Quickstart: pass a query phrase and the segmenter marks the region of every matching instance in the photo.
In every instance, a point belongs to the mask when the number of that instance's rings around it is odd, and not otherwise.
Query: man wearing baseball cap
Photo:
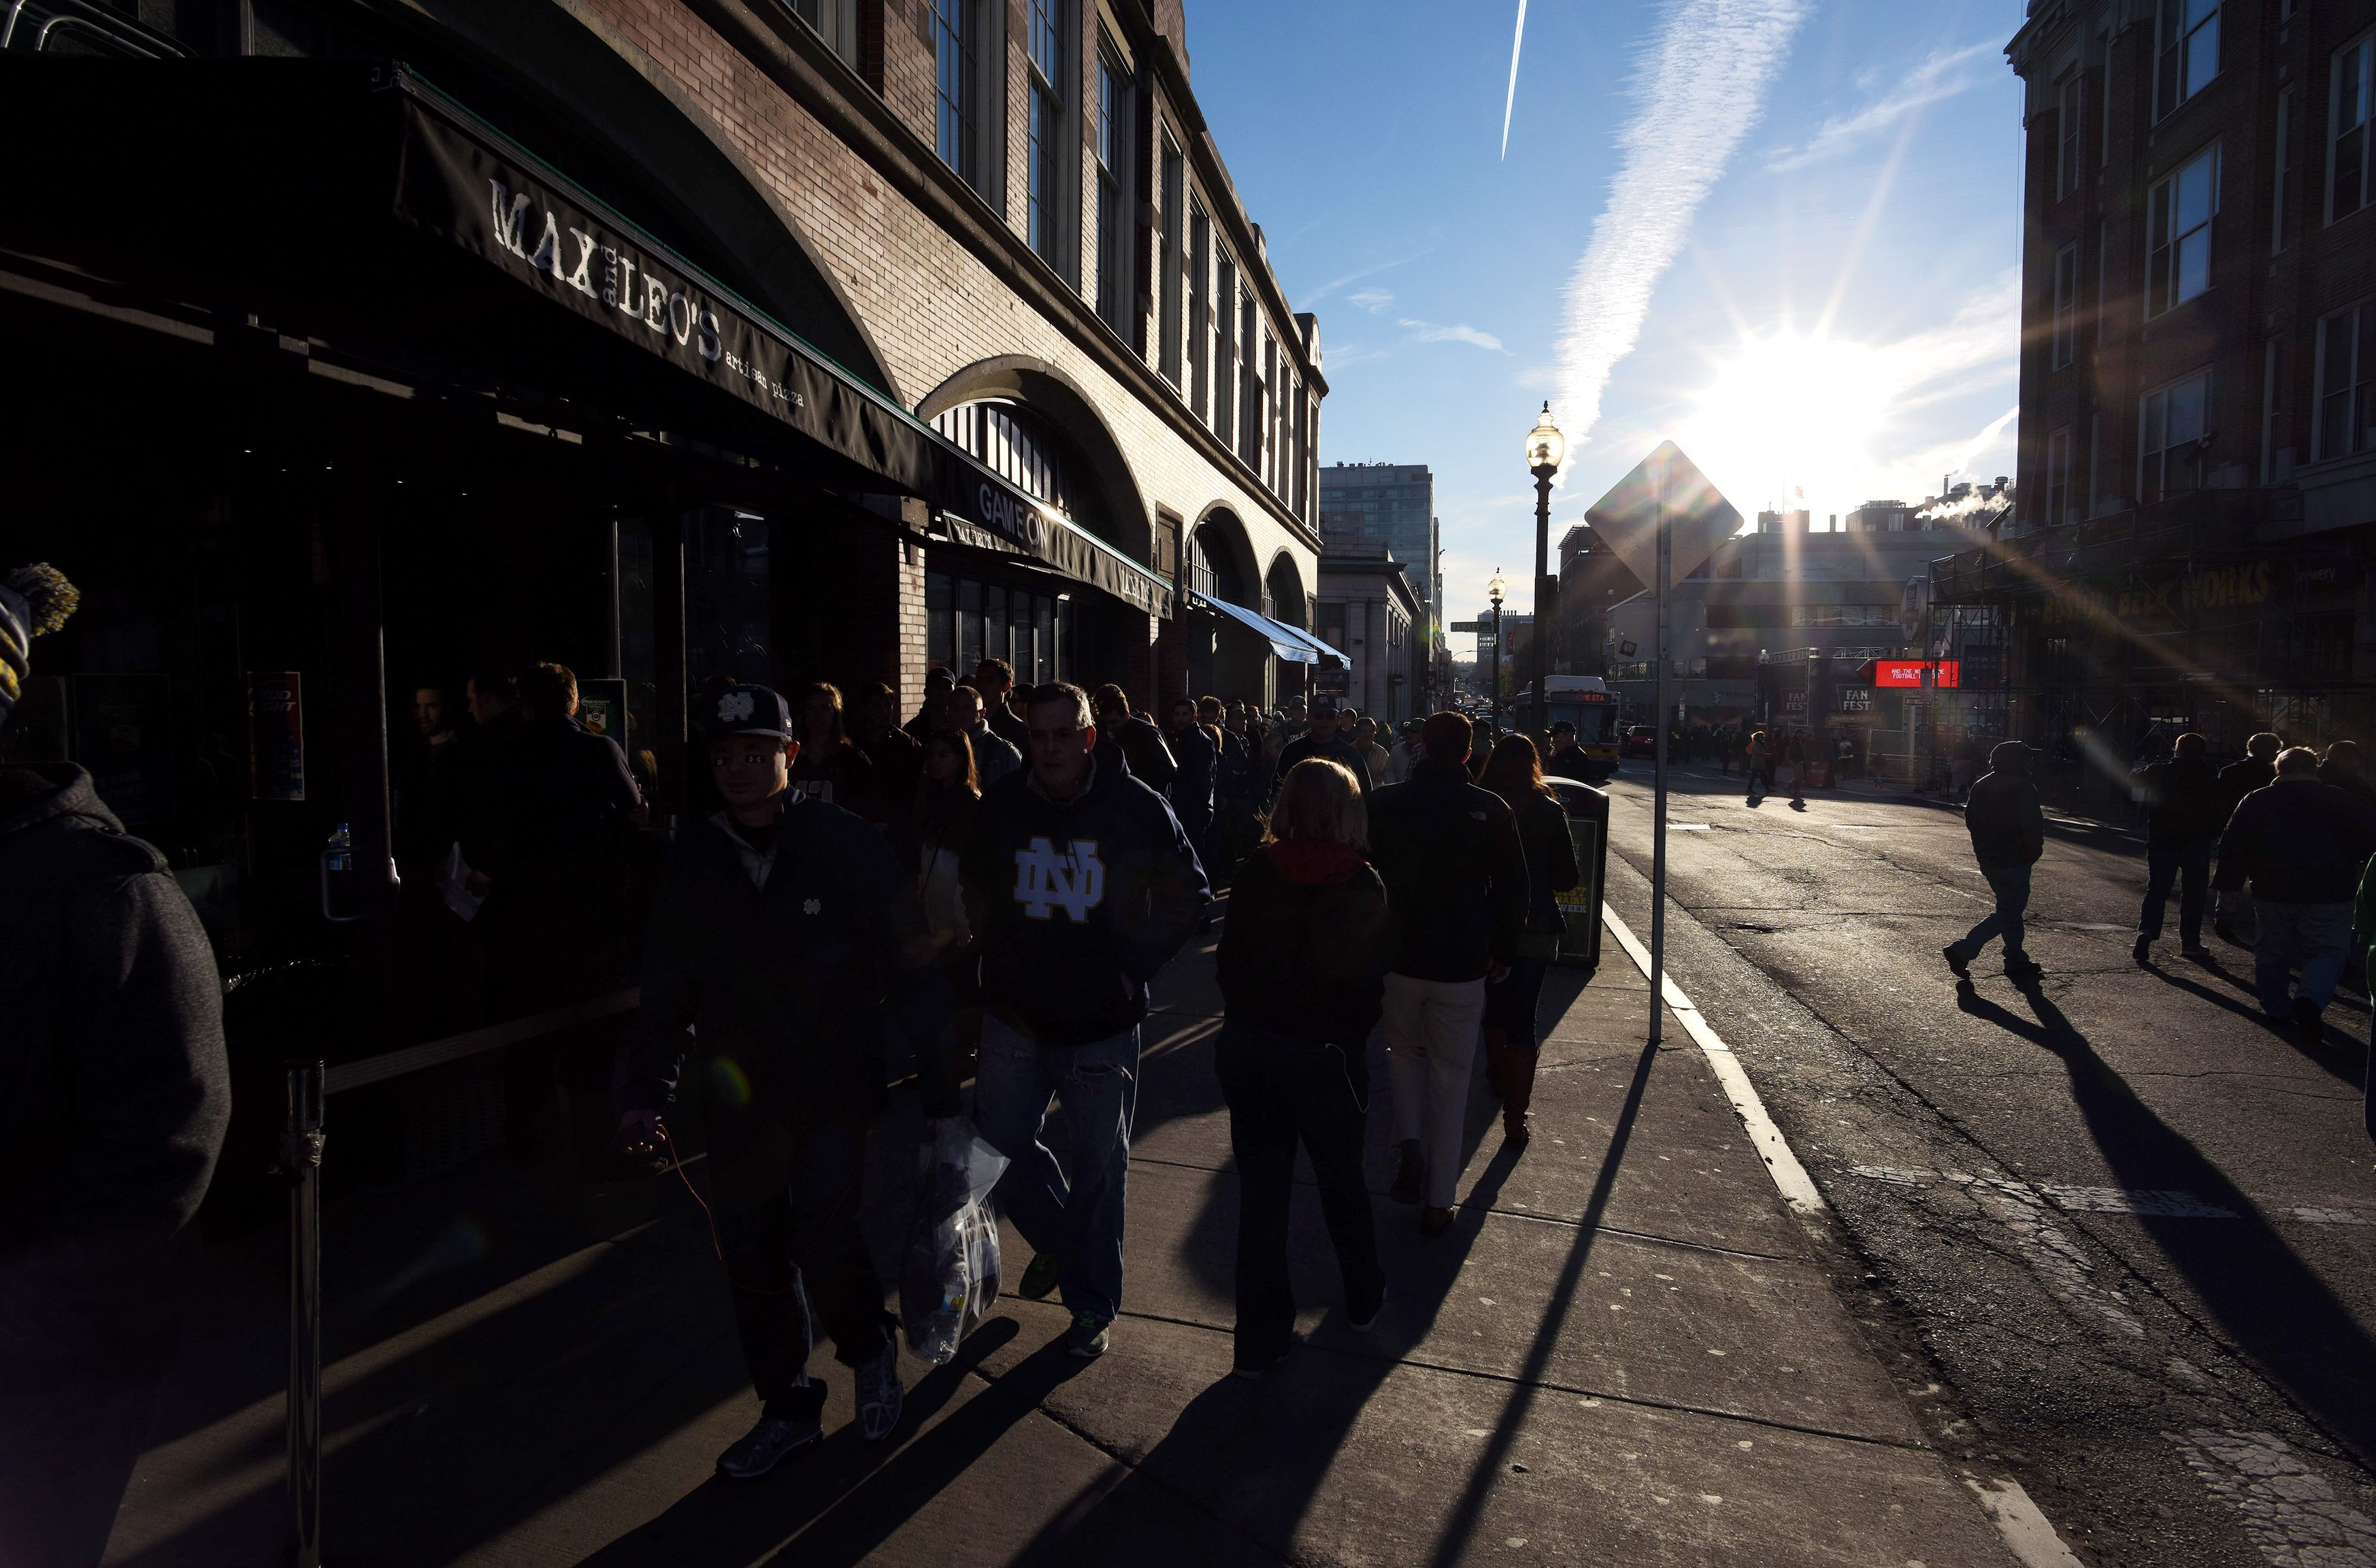
[[[172,1360],[180,1303],[177,1238],[207,1191],[229,1116],[229,1093],[217,968],[204,930],[156,849],[125,834],[81,767],[66,762],[0,766],[0,988],[6,1004],[0,1028],[0,1562],[14,1568],[82,1568],[99,1562]],[[77,593],[55,571],[40,565],[0,576],[0,726],[21,695],[34,635],[55,631],[74,608]]]
[[[699,712],[713,780],[725,807],[677,844],[651,914],[627,1100],[615,1146],[640,1155],[669,1144],[664,1115],[683,1091],[688,1042],[699,1051],[691,1077],[707,1135],[711,1213],[743,1353],[764,1410],[752,1431],[719,1455],[718,1469],[730,1479],[753,1479],[818,1437],[826,1391],[806,1366],[819,1327],[856,1375],[859,1425],[869,1441],[888,1438],[902,1410],[897,1337],[858,1225],[868,1124],[885,1099],[886,1032],[896,1026],[915,1048],[928,1117],[956,1115],[959,1101],[940,1042],[950,1003],[921,911],[882,834],[848,811],[789,789],[790,766],[799,753],[787,704],[769,687],[735,683],[712,690]]]
[[[1283,746],[1273,772],[1273,790],[1296,764],[1311,756],[1340,762],[1353,774],[1366,802],[1374,783],[1362,748],[1340,724],[1340,706],[1336,697],[1325,693],[1314,695],[1309,704],[1307,734]]]

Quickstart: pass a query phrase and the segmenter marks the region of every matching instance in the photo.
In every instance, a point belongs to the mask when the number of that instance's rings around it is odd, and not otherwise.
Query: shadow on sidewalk
[[[2020,988],[2034,1022],[1959,986],[1958,1006],[1966,1013],[2040,1045],[2064,1061],[2074,1102],[2117,1182],[2128,1191],[2179,1190],[2236,1214],[2235,1221],[2140,1214],[2135,1220],[2188,1283],[2231,1344],[2281,1386],[2298,1407],[2367,1461],[2376,1455],[2376,1342],[2219,1167],[2149,1109],[2037,985],[2031,982]]]
[[[2354,1071],[2352,1048],[2359,1043],[2346,1031],[2330,1028],[2316,1043],[2304,1040],[2298,1029],[2273,1028],[2255,1002],[2241,1001],[2180,973],[2154,964],[2148,970],[2174,989],[2186,992],[2251,1022],[2254,1027],[2275,1036],[2313,1064],[2355,1090],[2362,1087],[2361,1076]],[[2330,1042],[2339,1036],[2346,1048],[2338,1052]]]

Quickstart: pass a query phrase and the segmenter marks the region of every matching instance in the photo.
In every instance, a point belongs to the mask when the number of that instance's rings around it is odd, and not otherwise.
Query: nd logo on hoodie
[[[1060,852],[1047,837],[1036,837],[1016,853],[1016,870],[1014,896],[1028,918],[1040,921],[1051,920],[1054,909],[1060,907],[1074,923],[1085,922],[1088,912],[1103,900],[1105,873],[1096,839],[1072,839],[1067,849]]]

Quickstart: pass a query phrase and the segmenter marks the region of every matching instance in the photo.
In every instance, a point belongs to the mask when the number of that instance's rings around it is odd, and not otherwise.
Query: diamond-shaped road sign
[[[1671,440],[1662,444],[1589,509],[1586,517],[1600,538],[1644,586],[1654,586],[1657,561],[1657,529],[1662,509],[1672,529],[1670,580],[1679,582],[1707,559],[1717,545],[1739,531],[1743,518]]]

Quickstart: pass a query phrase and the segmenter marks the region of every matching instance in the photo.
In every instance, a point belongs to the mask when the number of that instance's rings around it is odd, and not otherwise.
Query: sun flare
[[[1866,498],[1858,493],[1876,471],[1871,451],[1899,388],[1884,352],[1849,340],[1780,329],[1745,339],[1731,355],[1714,361],[1714,376],[1695,400],[1681,438],[1683,448],[1745,515],[1769,505],[1795,510],[1801,492],[1809,508],[1846,511]]]

